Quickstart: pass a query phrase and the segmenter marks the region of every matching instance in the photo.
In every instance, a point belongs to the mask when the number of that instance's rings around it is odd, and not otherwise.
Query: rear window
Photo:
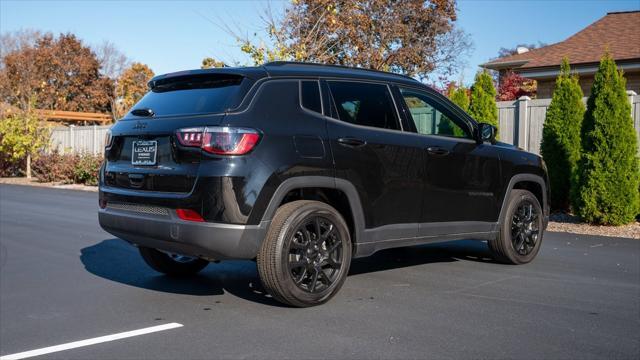
[[[223,74],[198,74],[157,80],[153,88],[136,104],[129,110],[140,109],[151,109],[156,116],[181,115],[189,115],[224,112],[238,96],[241,89],[242,76]]]
[[[358,82],[334,81],[330,81],[329,85],[336,109],[340,120],[354,124],[387,129],[400,130],[393,101],[386,85]]]

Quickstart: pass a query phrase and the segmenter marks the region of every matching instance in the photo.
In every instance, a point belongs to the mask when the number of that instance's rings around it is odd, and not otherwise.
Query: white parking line
[[[167,324],[161,325],[130,331],[109,335],[83,340],[68,343],[64,344],[37,349],[24,352],[1,356],[0,355],[0,360],[14,360],[27,358],[52,353],[77,348],[126,338],[131,337],[182,327],[184,325],[177,323],[169,323]]]

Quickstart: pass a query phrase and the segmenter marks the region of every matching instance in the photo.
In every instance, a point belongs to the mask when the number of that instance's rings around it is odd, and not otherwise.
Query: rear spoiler
[[[267,73],[264,69],[257,67],[250,67],[240,68],[227,67],[223,68],[201,69],[181,71],[155,76],[147,84],[150,89],[154,89],[157,85],[170,82],[175,79],[178,80],[182,78],[195,77],[204,77],[220,75],[227,78],[238,77],[248,78],[254,80],[258,78],[266,77]]]

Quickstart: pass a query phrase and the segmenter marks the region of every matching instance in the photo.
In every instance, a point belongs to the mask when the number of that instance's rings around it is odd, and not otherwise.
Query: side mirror
[[[495,144],[496,140],[497,128],[491,124],[485,123],[478,123],[478,135],[477,139],[478,143],[482,143],[486,141],[490,142],[491,144]]]

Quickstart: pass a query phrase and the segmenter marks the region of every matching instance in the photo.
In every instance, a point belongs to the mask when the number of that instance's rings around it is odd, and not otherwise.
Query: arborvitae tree
[[[574,175],[581,151],[580,136],[582,122],[585,111],[585,107],[582,101],[583,93],[579,84],[577,75],[571,76],[569,62],[566,57],[562,62],[560,74],[557,79],[551,102],[546,114],[541,145],[541,153],[547,165],[550,180],[551,196],[550,202],[552,209],[569,210],[569,199],[571,180]]]
[[[456,86],[452,82],[446,92],[446,96],[454,103],[466,112],[468,111],[469,105],[468,89],[462,86]],[[457,137],[464,137],[465,135],[464,131],[460,128],[452,125],[451,121],[440,121],[438,125],[438,134],[449,135]]]
[[[498,128],[498,112],[495,99],[496,97],[496,91],[493,84],[493,80],[490,74],[486,71],[483,71],[476,74],[475,81],[471,88],[471,98],[468,112],[476,121],[481,122],[488,123]]]
[[[582,156],[578,164],[576,180],[572,187],[572,204],[580,217],[586,221],[599,224],[619,225],[632,222],[640,210],[640,168],[637,153],[637,140],[631,117],[630,106],[625,89],[625,80],[611,56],[607,52],[601,60],[587,104],[587,110],[584,117],[581,134],[582,138]]]
[[[456,87],[451,89],[448,95],[449,99],[458,106],[465,111],[469,110],[470,101],[468,95],[468,89],[462,86]]]

